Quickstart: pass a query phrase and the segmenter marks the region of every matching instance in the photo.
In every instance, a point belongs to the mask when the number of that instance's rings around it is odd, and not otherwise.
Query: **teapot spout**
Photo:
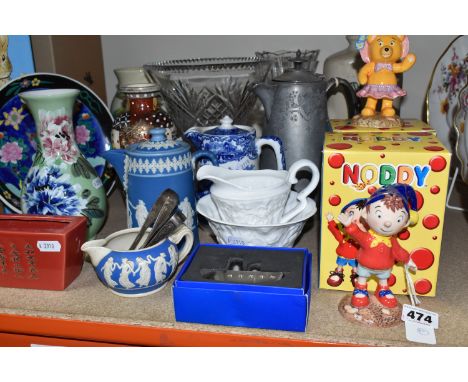
[[[117,174],[122,182],[123,184],[124,172],[125,155],[125,150],[121,149],[114,149],[104,152],[102,155],[113,167],[117,173]]]
[[[267,121],[269,120],[271,113],[274,97],[274,86],[266,83],[260,83],[255,85],[254,90],[255,94],[258,96],[264,107]]]
[[[106,244],[106,239],[101,239],[99,240],[89,241],[83,244],[81,248],[82,251],[88,254],[94,267],[97,267],[100,262],[107,254],[111,252],[111,249],[102,246]]]

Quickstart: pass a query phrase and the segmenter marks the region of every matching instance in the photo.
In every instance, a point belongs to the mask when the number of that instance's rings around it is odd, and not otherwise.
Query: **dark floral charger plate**
[[[116,179],[115,172],[102,156],[103,152],[110,149],[110,138],[113,120],[111,115],[105,104],[98,97],[94,92],[79,82],[68,77],[56,74],[36,73],[20,77],[10,82],[0,89],[0,199],[8,208],[17,213],[21,213],[20,196],[22,182],[26,177],[28,171],[32,164],[34,155],[38,144],[35,125],[33,118],[26,106],[20,99],[19,94],[25,91],[43,89],[71,88],[80,90],[75,107],[73,119],[73,124],[75,131],[75,138],[79,148],[88,161],[93,165],[103,182],[107,195],[111,193],[115,185]]]

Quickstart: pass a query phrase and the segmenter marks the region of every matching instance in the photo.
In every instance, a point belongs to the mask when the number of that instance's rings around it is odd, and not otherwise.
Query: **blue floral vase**
[[[23,213],[30,214],[55,215],[82,215],[88,218],[88,238],[94,237],[104,223],[107,210],[107,201],[104,188],[100,178],[93,167],[85,158],[80,151],[76,143],[72,124],[73,108],[79,91],[74,89],[54,89],[23,92],[20,96],[30,110],[36,125],[38,141],[38,149],[34,157],[32,166],[29,170],[21,188],[21,208]]]

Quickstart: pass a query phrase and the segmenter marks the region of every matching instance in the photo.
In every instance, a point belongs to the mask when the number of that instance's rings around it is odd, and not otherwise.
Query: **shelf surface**
[[[28,333],[37,335],[43,319],[59,319],[58,323],[80,321],[87,324],[114,324],[141,330],[146,336],[152,333],[151,329],[158,333],[160,339],[146,344],[197,345],[198,339],[206,337],[206,341],[198,342],[202,345],[207,344],[210,335],[221,339],[212,342],[213,345],[238,343],[252,345],[259,344],[298,345],[324,343],[391,346],[415,346],[416,344],[407,341],[403,324],[394,328],[384,329],[367,328],[345,321],[338,312],[338,303],[347,292],[323,290],[318,289],[318,256],[319,228],[318,214],[308,222],[296,246],[309,248],[313,255],[313,285],[308,329],[305,333],[181,323],[175,321],[171,285],[153,295],[137,298],[124,298],[113,294],[99,281],[90,263],[86,262],[80,275],[65,291],[58,292],[7,288],[0,288],[0,332]],[[468,244],[468,217],[461,212],[446,209],[444,233],[436,297],[421,297],[422,308],[440,313],[440,327],[436,332],[438,346],[468,346],[468,299],[468,284],[464,282],[468,269],[468,259],[466,255]],[[124,204],[121,192],[117,189],[109,199],[110,208],[108,220],[99,237],[104,237],[116,230],[126,228],[126,217]],[[200,228],[200,242],[214,242],[210,230],[206,225]],[[94,340],[91,335],[77,333],[77,338]],[[164,341],[164,335],[178,337],[177,341]],[[409,303],[408,296],[399,296],[400,303]],[[57,324],[57,336],[64,335]],[[101,341],[113,342],[103,335]],[[144,342],[135,336],[135,344]],[[102,325],[103,333],[105,328],[114,325]],[[17,327],[13,328],[15,320],[19,323]],[[35,328],[33,317],[38,322]],[[187,341],[183,341],[185,332]]]

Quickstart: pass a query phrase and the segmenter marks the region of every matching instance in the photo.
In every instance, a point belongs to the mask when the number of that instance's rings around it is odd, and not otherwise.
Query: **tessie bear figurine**
[[[343,283],[344,279],[344,266],[348,265],[352,267],[350,278],[353,287],[357,276],[356,271],[357,267],[356,254],[358,250],[358,244],[353,240],[343,231],[343,227],[334,220],[332,213],[327,213],[328,229],[338,242],[336,250],[337,257],[336,262],[337,266],[334,271],[331,271],[326,283],[333,287],[337,287]],[[365,229],[360,222],[361,212],[367,199],[359,198],[351,201],[342,208],[341,213],[351,218],[351,222],[357,225],[361,230],[365,231]]]
[[[357,47],[361,46],[360,51],[361,56],[365,64],[360,70],[358,74],[358,80],[361,85],[365,85],[362,89],[357,92],[357,96],[367,98],[365,106],[361,112],[361,117],[373,117],[376,113],[377,100],[382,99],[381,114],[384,117],[392,117],[396,114],[393,105],[393,100],[398,97],[406,95],[406,92],[397,85],[396,73],[402,73],[410,69],[416,63],[416,55],[409,53],[409,41],[407,36],[399,35],[393,35],[389,36],[381,35],[371,35],[363,42],[362,40],[357,42]]]
[[[366,307],[370,302],[367,287],[367,279],[374,274],[378,280],[378,286],[375,292],[375,296],[382,305],[388,308],[393,308],[397,306],[398,302],[389,288],[388,281],[395,261],[406,263],[411,270],[416,271],[416,265],[412,261],[408,252],[400,246],[396,236],[405,228],[417,223],[418,216],[416,211],[417,205],[416,193],[412,187],[404,184],[396,184],[388,186],[384,186],[372,194],[367,200],[361,214],[368,228],[368,232],[363,232],[356,224],[352,222],[352,218],[342,213],[338,216],[338,220],[345,226],[345,230],[360,246],[357,252],[356,257],[358,263],[356,272],[358,276],[355,283],[355,287],[351,301],[351,305],[356,308]]]

